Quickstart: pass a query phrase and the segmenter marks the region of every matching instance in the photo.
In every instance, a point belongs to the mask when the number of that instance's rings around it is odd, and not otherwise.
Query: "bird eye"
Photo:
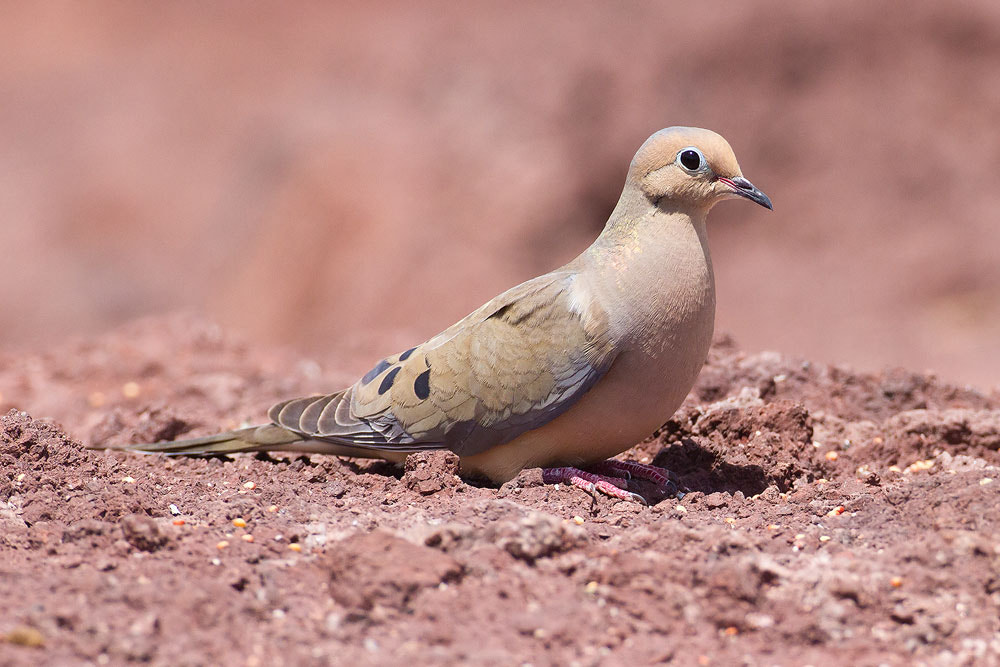
[[[690,147],[680,152],[678,159],[681,165],[686,169],[690,171],[698,171],[702,166],[704,161],[699,151]]]

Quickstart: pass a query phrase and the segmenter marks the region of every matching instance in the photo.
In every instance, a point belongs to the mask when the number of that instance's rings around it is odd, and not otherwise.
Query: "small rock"
[[[716,492],[706,495],[703,500],[703,501],[706,506],[711,509],[717,509],[728,505],[730,501],[730,497],[726,494],[720,492]]]
[[[120,524],[124,538],[133,547],[143,551],[154,552],[168,543],[169,538],[161,532],[157,523],[150,517],[140,514],[133,514],[122,518]]]
[[[568,551],[586,542],[586,533],[581,527],[550,515],[539,512],[532,512],[517,520],[504,521],[491,526],[486,537],[516,558],[532,563],[537,559]]]
[[[465,524],[455,523],[447,523],[437,527],[425,537],[424,544],[427,546],[438,549],[446,553],[453,551],[461,546],[472,538],[474,531],[471,527]]]
[[[459,468],[459,457],[451,451],[429,451],[427,452],[418,452],[408,455],[405,462],[403,481],[408,488],[423,495],[430,495],[451,487],[457,486],[459,482],[456,476]]]
[[[438,587],[442,582],[456,582],[462,577],[463,567],[449,556],[429,547],[413,544],[401,538],[377,530],[370,533],[354,535],[331,545],[324,561],[330,572],[330,593],[335,601],[351,610],[363,610],[367,616],[378,607],[394,610],[408,609],[421,590]]]

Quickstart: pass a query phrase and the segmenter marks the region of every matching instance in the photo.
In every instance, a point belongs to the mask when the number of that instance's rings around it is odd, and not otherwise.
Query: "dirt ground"
[[[409,458],[406,471],[386,464],[324,457],[240,455],[229,459],[177,459],[83,448],[206,433],[260,417],[272,399],[342,383],[349,378],[282,350],[249,345],[192,316],[139,320],[101,338],[71,342],[37,355],[0,353],[0,528],[0,664],[372,664],[601,665],[670,663],[684,665],[1000,665],[1000,396],[949,385],[929,376],[898,370],[871,375],[767,353],[746,355],[729,339],[720,338],[692,396],[658,435],[622,455],[674,469],[689,493],[644,507],[541,484],[537,469],[497,489],[468,485],[454,476],[454,461],[441,454]]]

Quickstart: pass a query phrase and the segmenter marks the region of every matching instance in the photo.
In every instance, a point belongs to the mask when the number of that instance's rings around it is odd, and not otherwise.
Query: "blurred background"
[[[358,372],[376,355],[397,351],[445,327],[503,289],[568,261],[594,239],[618,197],[630,158],[649,133],[675,123],[711,127],[730,139],[746,175],[774,199],[775,212],[730,201],[715,208],[709,226],[719,289],[718,330],[731,332],[747,350],[773,349],[869,370],[897,364],[980,386],[1000,385],[1000,2],[573,3],[537,1],[521,3],[100,3],[58,2],[5,4],[0,28],[0,346],[37,351],[66,337],[98,334],[138,316],[182,310],[197,311],[254,340],[287,345]]]

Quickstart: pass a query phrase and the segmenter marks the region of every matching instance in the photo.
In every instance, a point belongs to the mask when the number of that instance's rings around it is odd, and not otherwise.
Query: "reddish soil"
[[[497,489],[469,485],[456,478],[454,458],[442,453],[410,457],[405,468],[326,457],[240,455],[227,459],[169,458],[83,448],[210,432],[261,415],[274,398],[340,384],[347,378],[279,350],[249,346],[194,318],[175,317],[138,321],[101,338],[49,347],[44,354],[0,354],[0,403],[11,410],[0,420],[0,632],[0,665],[124,664],[464,664],[603,665],[673,663],[685,665],[1000,664],[1000,396],[951,386],[932,377],[900,370],[870,375],[772,354],[744,354],[728,339],[719,339],[694,392],[660,433],[623,456],[670,467],[690,493],[645,507],[591,496],[576,488],[542,486],[536,469]]]

